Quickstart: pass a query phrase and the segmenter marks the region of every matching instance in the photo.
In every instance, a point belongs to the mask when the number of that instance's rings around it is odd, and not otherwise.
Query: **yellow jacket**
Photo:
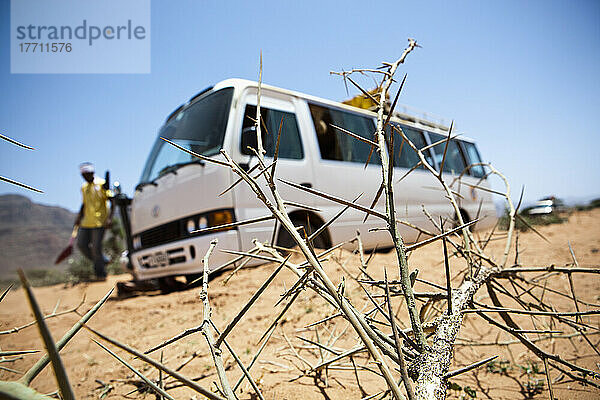
[[[102,227],[106,221],[108,214],[107,200],[112,197],[112,191],[102,188],[105,182],[104,179],[98,178],[94,178],[94,183],[83,182],[81,189],[83,201],[83,215],[80,226],[84,228],[95,228]]]

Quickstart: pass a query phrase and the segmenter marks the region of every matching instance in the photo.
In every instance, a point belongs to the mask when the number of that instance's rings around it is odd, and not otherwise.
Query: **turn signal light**
[[[233,213],[229,210],[220,210],[222,211],[217,211],[209,214],[208,217],[209,226],[212,227],[222,225],[229,224],[234,222]],[[227,230],[233,228],[224,228],[217,231]]]

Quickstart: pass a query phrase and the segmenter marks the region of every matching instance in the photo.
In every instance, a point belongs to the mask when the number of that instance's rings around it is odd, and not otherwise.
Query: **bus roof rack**
[[[393,115],[402,120],[423,125],[429,127],[445,131],[449,131],[449,126],[445,119],[407,105],[397,104]]]
[[[434,128],[444,131],[448,131],[449,127],[447,125],[445,120],[432,114],[428,113],[406,105],[398,104],[397,105],[392,115],[404,121],[420,124],[430,128]],[[344,104],[358,108],[376,112],[378,105],[374,102],[374,98],[360,94],[341,102]],[[388,113],[391,106],[389,99],[386,101],[385,112]],[[377,95],[379,89],[374,89],[366,92],[371,95]]]

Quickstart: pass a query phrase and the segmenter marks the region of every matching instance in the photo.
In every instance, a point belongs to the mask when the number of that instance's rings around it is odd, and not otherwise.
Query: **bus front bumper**
[[[214,271],[233,259],[235,256],[218,250],[239,250],[238,230],[229,230],[229,231],[185,239],[133,252],[131,259],[133,267],[132,273],[137,281],[172,276],[195,274],[203,272],[202,260],[212,240],[217,239],[218,243],[209,260],[209,270]]]

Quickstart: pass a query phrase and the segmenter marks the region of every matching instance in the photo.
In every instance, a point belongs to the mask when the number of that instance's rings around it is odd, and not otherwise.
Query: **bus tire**
[[[185,277],[186,284],[191,288],[198,287],[202,285],[202,283],[203,273],[193,273],[191,274],[186,274]]]
[[[317,218],[309,216],[310,220],[310,227],[307,227],[307,222],[306,218],[301,219],[294,215],[291,219],[295,227],[303,226],[305,229],[299,231],[302,237],[304,235],[304,231],[306,229],[306,234],[310,236],[315,231],[323,224]],[[276,243],[278,247],[291,248],[297,245],[285,228],[280,226]],[[327,230],[326,228],[321,234],[312,241],[312,244],[315,249],[326,249],[330,247],[329,238]]]
[[[168,276],[164,277],[158,278],[158,284],[161,294],[167,294],[178,291],[184,289],[184,285],[180,282],[176,280],[174,276]]]
[[[464,224],[465,224],[471,221],[467,212],[463,209],[459,209]],[[459,218],[456,214],[454,217],[454,226],[455,228],[459,226],[460,226]],[[470,229],[473,230],[473,226],[472,225]]]

